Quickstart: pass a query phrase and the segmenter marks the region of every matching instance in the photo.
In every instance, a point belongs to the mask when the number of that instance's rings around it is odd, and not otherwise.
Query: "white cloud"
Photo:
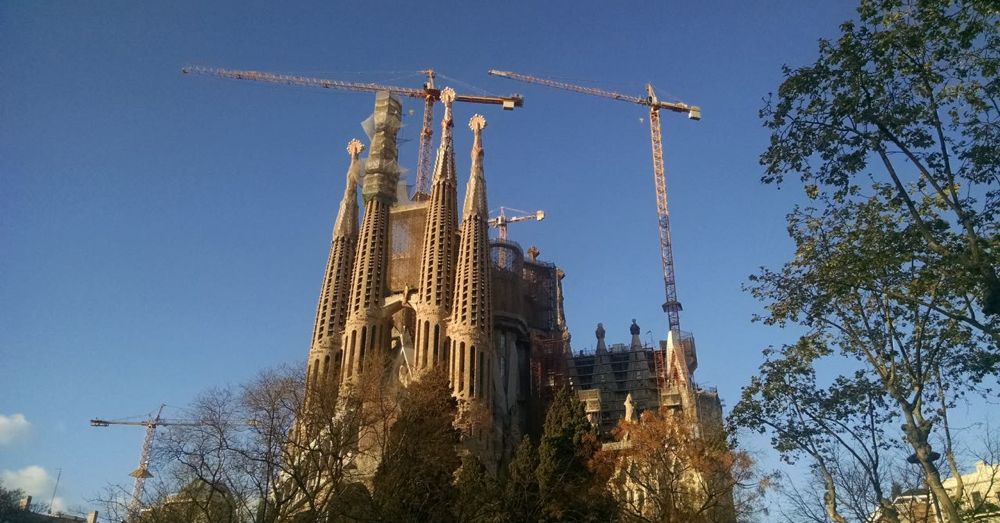
[[[23,414],[17,414],[9,415],[0,414],[0,445],[10,444],[26,436],[32,424],[25,418]]]
[[[0,471],[0,479],[6,488],[18,489],[33,497],[32,505],[37,507],[52,501],[52,512],[66,512],[66,501],[60,497],[51,498],[56,479],[49,474],[43,467],[33,465],[15,471],[9,470]]]

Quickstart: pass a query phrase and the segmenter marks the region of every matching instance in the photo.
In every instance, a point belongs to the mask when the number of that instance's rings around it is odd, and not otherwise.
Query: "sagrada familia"
[[[489,238],[487,184],[483,167],[485,118],[476,114],[468,124],[473,136],[470,171],[460,213],[453,136],[453,91],[445,88],[441,94],[444,111],[430,194],[409,195],[398,160],[397,135],[401,125],[402,105],[390,93],[377,94],[367,159],[360,157],[365,145],[354,139],[348,146],[350,161],[345,190],[339,207],[317,309],[307,368],[307,396],[334,394],[363,380],[366,360],[376,355],[390,362],[403,385],[436,368],[446,368],[452,392],[463,413],[479,412],[478,428],[466,431],[466,445],[501,461],[525,434],[538,435],[549,398],[563,385],[575,389],[592,420],[605,434],[625,413],[666,406],[681,411],[698,425],[721,425],[721,407],[716,392],[696,386],[691,377],[697,364],[691,335],[671,336],[657,348],[643,346],[633,322],[631,345],[605,345],[603,327],[598,326],[596,354],[572,353],[563,307],[562,270],[539,259],[539,249],[532,247],[525,253],[517,243]],[[656,353],[666,354],[667,370],[660,372],[654,362]],[[364,208],[360,221],[357,193],[360,184]]]

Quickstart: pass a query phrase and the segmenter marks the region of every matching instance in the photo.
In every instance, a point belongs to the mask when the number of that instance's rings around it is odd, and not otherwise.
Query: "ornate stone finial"
[[[444,106],[444,114],[441,122],[442,132],[442,145],[451,139],[453,122],[452,105],[455,99],[455,91],[449,87],[447,87],[441,91],[440,98]]]
[[[628,422],[633,423],[637,421],[635,411],[635,405],[631,393],[628,393],[624,402],[625,414],[624,419]]]
[[[476,114],[470,119],[469,126],[472,131],[477,134],[481,132],[486,126],[486,118],[479,114]]]
[[[638,335],[641,333],[641,328],[637,324],[635,319],[632,319],[632,324],[630,327],[630,332],[633,336]]]
[[[527,253],[532,262],[536,261],[540,253],[539,249],[535,246],[531,245],[527,251]]]
[[[440,98],[441,102],[447,106],[454,102],[456,97],[456,93],[451,87],[446,87],[440,91]]]
[[[363,143],[356,139],[352,139],[349,143],[347,147],[348,152],[352,158],[357,158],[359,154],[363,151],[365,147]]]
[[[604,328],[602,323],[598,323],[595,332],[597,339],[604,339],[605,337],[606,332]]]

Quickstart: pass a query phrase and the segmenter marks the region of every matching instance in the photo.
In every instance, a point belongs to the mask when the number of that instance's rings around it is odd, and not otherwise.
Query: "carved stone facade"
[[[366,360],[377,354],[394,368],[387,375],[398,376],[402,385],[441,365],[449,373],[453,394],[459,401],[466,446],[483,455],[485,462],[499,463],[526,433],[539,433],[547,387],[532,387],[534,376],[550,366],[537,360],[540,354],[558,354],[564,362],[568,359],[569,338],[562,312],[561,270],[534,257],[526,261],[517,243],[489,239],[486,177],[483,168],[485,118],[476,114],[469,123],[473,136],[469,177],[459,224],[456,167],[452,132],[454,91],[443,89],[441,96],[445,109],[430,196],[409,199],[397,160],[396,137],[401,121],[401,103],[390,95],[381,92],[377,97],[368,159],[360,159],[361,142],[352,141],[348,179],[334,231],[334,239],[321,290],[307,373],[309,393],[336,395],[339,388],[359,386]],[[364,214],[358,226],[357,184],[364,163]]]
[[[636,416],[646,409],[665,407],[679,409],[700,426],[721,427],[721,406],[714,391],[697,387],[690,379],[697,365],[693,339],[686,334],[660,342],[667,358],[668,387],[658,387],[654,349],[641,342],[639,326],[632,322],[630,345],[605,345],[603,326],[597,329],[597,353],[573,356],[563,308],[562,269],[539,258],[540,251],[533,245],[526,253],[514,242],[488,238],[487,184],[483,164],[485,118],[476,114],[469,123],[473,135],[470,168],[460,220],[453,131],[453,90],[443,89],[444,116],[430,194],[410,199],[398,162],[397,137],[403,111],[400,102],[386,92],[377,94],[368,157],[361,159],[362,144],[355,140],[349,146],[350,166],[321,288],[307,371],[308,393],[335,396],[341,388],[359,386],[363,368],[372,355],[394,367],[388,374],[400,380],[392,386],[403,386],[440,366],[447,370],[454,396],[459,400],[467,447],[482,454],[485,462],[500,463],[525,434],[539,436],[547,403],[561,386],[574,386],[593,421],[606,435],[624,414],[627,395]],[[360,182],[365,213],[358,224],[357,194]]]

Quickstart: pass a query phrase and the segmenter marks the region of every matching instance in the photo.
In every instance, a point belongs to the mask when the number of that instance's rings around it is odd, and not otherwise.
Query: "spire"
[[[334,227],[328,259],[318,303],[307,369],[307,387],[313,400],[316,394],[334,393],[340,365],[340,354],[341,338],[346,317],[351,286],[351,273],[355,257],[358,229],[357,184],[360,172],[359,154],[365,148],[359,140],[352,140],[348,145],[347,150],[351,159],[344,191]]]
[[[472,164],[469,183],[467,189],[463,212],[463,218],[475,214],[484,214],[488,213],[483,165],[484,152],[482,142],[482,131],[486,126],[486,120],[482,115],[476,114],[471,119],[469,125],[474,134],[474,139],[471,154]]]
[[[457,265],[454,296],[449,327],[449,335],[451,339],[450,362],[450,373],[453,394],[464,404],[476,402],[488,409],[492,404],[492,368],[495,357],[492,339],[492,312],[490,276],[489,240],[487,227],[488,213],[483,163],[482,131],[487,123],[481,115],[475,115],[469,122],[474,135],[472,154],[472,165],[466,195]]]
[[[598,323],[596,328],[595,333],[597,340],[596,354],[600,355],[607,353],[607,349],[605,339],[605,330],[602,323]]]
[[[630,327],[631,339],[630,349],[634,351],[642,349],[642,344],[640,336],[641,332],[641,328],[637,324],[635,319],[632,319],[632,323]]]
[[[369,156],[365,164],[365,175],[363,183],[364,216],[359,234],[347,315],[342,338],[344,365],[342,379],[344,383],[356,380],[367,354],[386,351],[391,339],[390,319],[383,317],[382,307],[387,289],[389,250],[389,208],[395,202],[396,188],[400,173],[396,140],[401,121],[401,102],[385,91],[377,93],[373,118],[374,126]]]
[[[441,91],[441,99],[444,105],[444,116],[441,123],[441,142],[438,150],[425,222],[420,271],[420,288],[416,305],[415,366],[419,371],[432,367],[444,358],[448,346],[446,342],[446,323],[451,310],[458,242],[457,187],[452,129],[452,104],[455,99],[455,91],[447,87]]]
[[[349,142],[347,150],[351,158],[344,192],[334,230],[334,235],[358,235],[358,220],[359,210],[357,202],[357,186],[360,179],[363,162],[359,160],[359,156],[365,147],[359,140],[354,139]]]
[[[441,92],[440,99],[444,106],[444,115],[441,122],[442,132],[442,138],[438,158],[440,163],[441,153],[447,147],[448,151],[452,149],[453,136],[453,122],[452,105],[456,97],[455,91],[451,87],[446,87]],[[435,179],[440,173],[440,165],[435,169]],[[454,165],[452,165],[451,174],[454,178]]]

